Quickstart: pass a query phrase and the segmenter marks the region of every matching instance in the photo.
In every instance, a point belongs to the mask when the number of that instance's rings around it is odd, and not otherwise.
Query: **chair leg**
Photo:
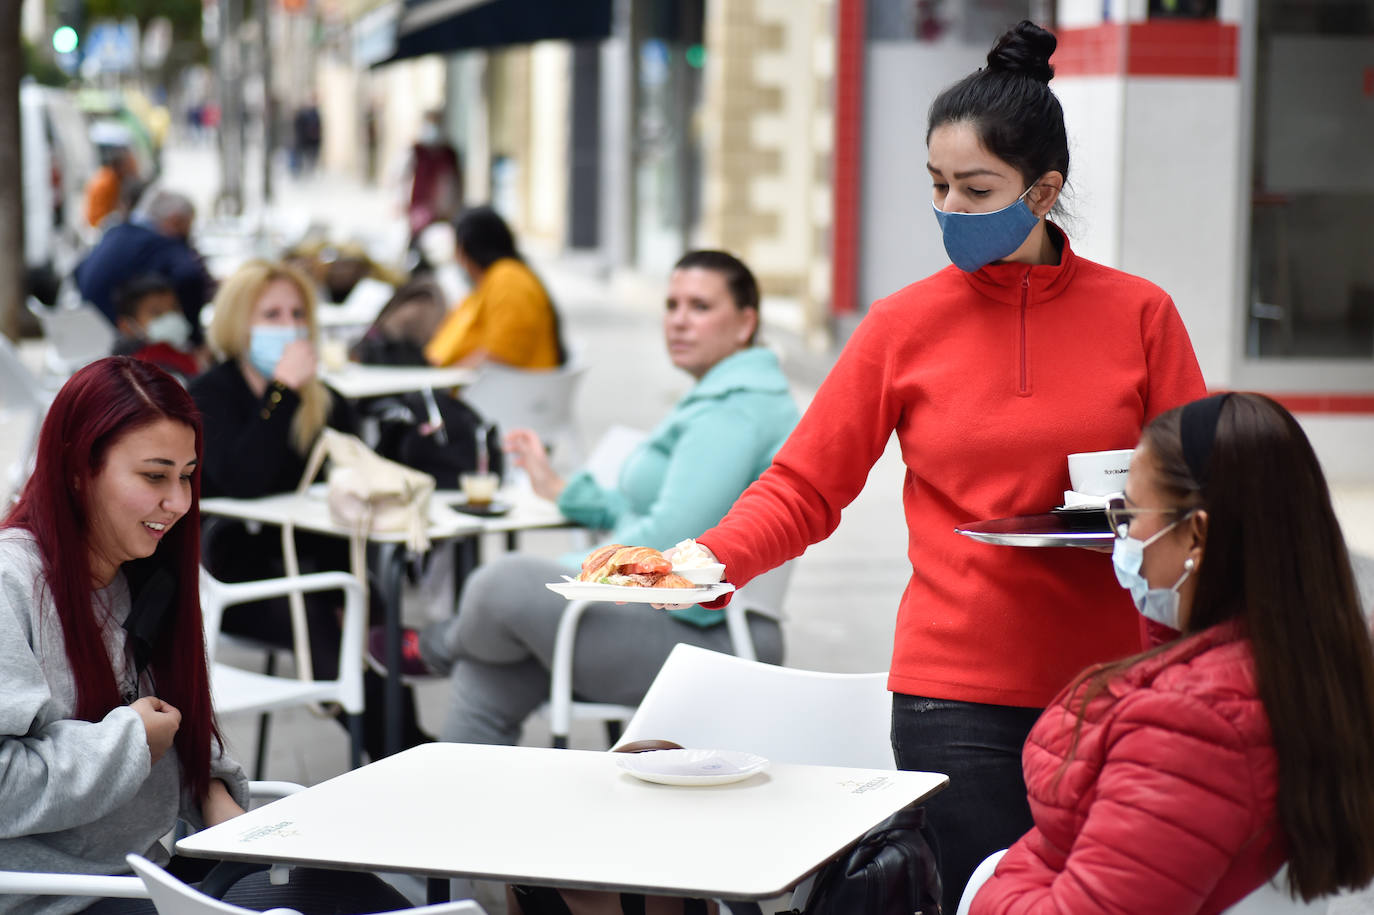
[[[362,766],[363,740],[363,725],[362,716],[358,714],[345,714],[350,740],[350,768],[356,769]]]
[[[270,730],[271,714],[263,711],[258,718],[258,728],[254,778],[258,780],[263,780],[267,756],[268,738]],[[274,676],[276,672],[276,652],[268,650],[263,672],[268,676]]]
[[[554,735],[552,741],[553,748],[560,749],[568,749],[568,740],[566,735]]]
[[[622,732],[622,722],[615,720],[605,720],[604,725],[608,742],[608,746],[614,746],[620,739]]]

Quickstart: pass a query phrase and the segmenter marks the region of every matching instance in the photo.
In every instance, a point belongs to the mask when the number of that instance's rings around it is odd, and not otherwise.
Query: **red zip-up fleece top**
[[[1250,644],[1238,622],[1211,627],[1124,671],[1088,704],[1081,727],[1076,726],[1085,686],[1061,695],[1032,728],[1023,752],[1024,774],[1035,827],[1013,845],[972,901],[972,915],[1066,915],[1085,912],[1120,914],[1148,912],[1209,915],[1225,911],[1273,876],[1288,856],[1277,813],[1278,765],[1267,714],[1259,695]]]
[[[726,578],[738,587],[830,535],[895,429],[907,469],[902,495],[909,536],[910,579],[899,606],[889,686],[895,693],[1025,707],[1043,707],[1079,671],[1091,663],[1128,655],[1143,647],[1137,613],[1104,554],[1080,549],[1013,548],[976,542],[953,531],[971,522],[1042,512],[1062,503],[1069,482],[1066,456],[1075,452],[1134,448],[1143,425],[1157,414],[1206,394],[1187,332],[1168,294],[1146,280],[1076,257],[1060,230],[1050,226],[1063,246],[1059,265],[993,264],[969,274],[951,266],[874,304],[851,338],[803,418],[760,479],[747,488],[721,523],[699,538],[726,566]]]

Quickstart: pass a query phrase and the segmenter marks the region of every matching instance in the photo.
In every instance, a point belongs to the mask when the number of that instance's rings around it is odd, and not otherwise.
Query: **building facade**
[[[492,199],[532,242],[551,250],[590,251],[609,269],[657,280],[688,246],[722,246],[754,266],[770,298],[769,318],[797,331],[813,348],[834,349],[872,301],[946,265],[924,170],[926,111],[939,90],[981,65],[995,36],[1024,17],[1053,26],[1059,38],[1052,86],[1064,105],[1072,158],[1065,227],[1084,256],[1150,278],[1172,294],[1187,325],[1210,387],[1268,392],[1299,414],[1334,477],[1374,480],[1374,351],[1374,167],[1364,135],[1374,128],[1374,0],[663,0],[613,0],[606,37],[469,51],[445,57],[444,99],[452,135],[467,155],[469,200]]]

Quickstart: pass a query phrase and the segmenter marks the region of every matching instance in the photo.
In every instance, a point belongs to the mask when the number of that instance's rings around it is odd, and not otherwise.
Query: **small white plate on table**
[[[690,604],[712,601],[734,590],[734,585],[724,582],[689,588],[670,588],[638,587],[569,580],[570,581],[545,583],[548,589],[570,600],[583,600],[640,603]]]
[[[625,754],[617,759],[617,765],[636,778],[654,783],[678,786],[703,786],[727,784],[744,780],[767,768],[769,761],[762,756],[742,751],[695,749],[678,749]]]

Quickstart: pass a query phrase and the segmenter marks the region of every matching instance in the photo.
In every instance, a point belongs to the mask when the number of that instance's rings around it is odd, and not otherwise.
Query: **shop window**
[[[1255,358],[1374,358],[1374,159],[1368,152],[1374,145],[1374,0],[1259,0],[1258,9],[1248,310],[1247,353]]]

